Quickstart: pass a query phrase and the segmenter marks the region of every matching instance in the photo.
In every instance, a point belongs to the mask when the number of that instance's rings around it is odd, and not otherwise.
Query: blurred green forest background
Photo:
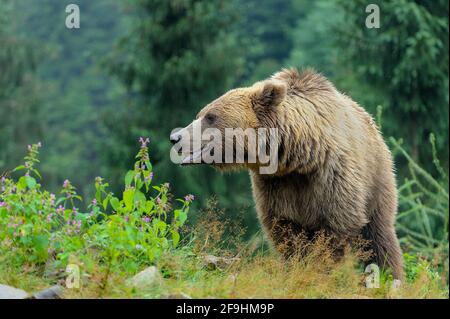
[[[366,6],[375,1],[311,0],[166,0],[82,0],[72,1],[50,0],[0,0],[0,173],[14,168],[25,154],[26,145],[39,141],[43,143],[40,169],[45,187],[56,192],[67,177],[87,199],[94,194],[93,180],[97,176],[105,177],[112,185],[120,185],[138,147],[138,136],[151,137],[150,147],[156,182],[170,181],[177,195],[194,194],[197,199],[193,215],[198,214],[211,196],[216,196],[227,217],[242,219],[251,236],[258,228],[247,172],[222,174],[209,167],[180,167],[170,162],[168,136],[172,129],[186,125],[204,105],[230,88],[247,85],[264,78],[284,67],[313,67],[330,78],[341,91],[345,92],[380,120],[385,137],[402,138],[405,150],[436,180],[448,175],[448,115],[449,110],[448,77],[448,0],[380,0],[381,29],[365,28]],[[81,29],[67,29],[65,7],[70,3],[79,4],[81,14]],[[410,161],[404,157],[395,156],[399,181],[410,175]],[[436,149],[443,171],[433,165],[433,150],[428,141],[431,131],[436,137]]]

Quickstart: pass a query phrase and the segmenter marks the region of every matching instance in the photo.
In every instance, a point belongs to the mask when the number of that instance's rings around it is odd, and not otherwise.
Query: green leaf
[[[143,203],[142,204],[146,202],[146,198],[144,194],[141,191],[137,190],[136,189],[134,196],[134,200],[135,204],[137,202]]]
[[[39,172],[39,171],[35,169],[31,169],[31,171],[35,173],[41,180],[42,178],[42,177]]]
[[[145,212],[148,214],[150,214],[150,213],[154,207],[155,206],[153,201],[150,200],[146,202]]]
[[[144,183],[141,179],[137,179],[136,184],[136,189],[141,189],[144,184]]]
[[[97,189],[95,196],[96,199],[99,204],[101,201],[101,194],[99,189]]]
[[[103,202],[103,208],[106,210],[109,200],[109,197],[106,197]]]
[[[177,246],[180,240],[180,236],[178,232],[175,230],[171,230],[172,238],[172,242],[174,249]]]
[[[25,176],[25,180],[27,185],[29,189],[33,189],[35,188],[37,183],[35,179],[33,177],[29,176]]]
[[[135,174],[136,173],[132,170],[130,170],[130,172],[129,170],[125,176],[125,183],[126,187],[129,187],[131,184],[134,178]]]
[[[27,183],[25,177],[26,176],[21,176],[23,177],[20,177],[18,181],[16,187],[17,185],[17,191],[19,192],[27,187]]]
[[[120,203],[119,199],[115,198],[117,197],[112,197],[110,201],[110,203],[113,209],[116,211],[120,208]]]
[[[33,237],[33,245],[39,258],[39,260],[46,260],[48,255],[48,251],[47,250],[49,241],[47,235],[41,234],[42,235],[37,235]]]
[[[146,164],[147,171],[151,172],[153,167],[152,166],[151,162],[148,160],[146,161],[145,162],[145,166]]]
[[[187,219],[187,213],[185,211],[181,210],[180,210],[179,214],[178,218],[179,216],[179,223],[181,227],[185,222]]]
[[[157,226],[161,233],[164,233],[166,231],[167,225],[164,221],[160,220],[157,221]],[[157,220],[156,218],[155,220]]]
[[[131,211],[133,207],[133,203],[135,190],[132,188],[128,188],[130,189],[125,190],[123,194],[123,200],[128,211]]]
[[[27,168],[23,165],[21,165],[17,167],[12,171],[19,171]]]

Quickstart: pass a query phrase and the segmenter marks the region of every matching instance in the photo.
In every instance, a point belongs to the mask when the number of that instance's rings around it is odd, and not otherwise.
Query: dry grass
[[[83,277],[81,289],[66,289],[65,298],[160,298],[165,296],[183,293],[195,298],[360,298],[448,298],[448,288],[426,271],[421,272],[413,282],[404,282],[400,288],[391,288],[392,281],[386,276],[382,276],[380,289],[367,289],[364,284],[365,275],[358,266],[357,258],[350,254],[337,263],[326,255],[309,257],[301,262],[292,261],[286,263],[274,254],[247,257],[243,257],[225,270],[209,270],[204,267],[200,256],[190,256],[180,253],[176,255],[167,256],[160,262],[159,267],[165,277],[162,283],[145,290],[138,291],[129,287],[124,283],[127,277],[117,273],[111,273],[105,281],[105,269],[101,269],[87,277]],[[39,290],[52,283],[41,277],[12,270],[0,269],[0,281],[30,291]]]
[[[363,271],[360,260],[368,257],[358,249],[346,249],[345,257],[336,262],[328,237],[319,236],[314,243],[301,243],[307,246],[308,253],[300,258],[293,258],[289,261],[285,261],[277,254],[269,250],[262,240],[262,236],[258,236],[244,245],[240,236],[243,232],[234,225],[221,222],[222,212],[212,209],[204,212],[203,220],[199,221],[182,247],[167,253],[160,260],[157,265],[164,278],[161,283],[140,291],[126,286],[126,280],[131,276],[114,270],[104,265],[94,265],[88,273],[82,269],[81,289],[66,289],[64,298],[158,298],[183,293],[195,298],[378,298],[448,298],[448,283],[436,273],[425,267],[415,267],[415,278],[404,282],[400,288],[392,288],[392,278],[387,274],[381,273],[380,287],[371,289],[365,287],[365,279],[367,275]],[[0,262],[0,282],[24,289],[32,292],[56,283],[53,279],[42,277],[42,270],[8,268],[5,263]],[[222,256],[236,256],[240,258],[225,268],[212,270],[204,265],[204,257],[207,253]],[[230,239],[224,237],[233,233],[232,249],[226,243],[230,243]]]
[[[337,262],[333,260],[331,253],[326,251],[318,244],[311,248],[312,253],[300,261],[293,260],[288,262],[283,261],[278,255],[274,254],[243,258],[224,271],[217,270],[211,271],[201,269],[199,263],[194,260],[185,260],[178,270],[176,276],[166,279],[164,290],[168,293],[176,293],[183,292],[195,298],[421,298],[448,298],[448,288],[441,286],[438,278],[434,278],[428,272],[424,271],[412,282],[404,282],[400,288],[392,288],[392,278],[382,273],[380,288],[367,289],[364,281],[367,275],[363,273],[359,263],[360,258],[354,253],[347,253],[346,257]]]

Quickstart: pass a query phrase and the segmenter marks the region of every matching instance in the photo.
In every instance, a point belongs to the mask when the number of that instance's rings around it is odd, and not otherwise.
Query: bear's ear
[[[269,80],[262,82],[257,85],[256,91],[253,96],[253,105],[256,107],[262,107],[266,108],[271,107],[275,107],[281,103],[285,99],[287,89],[285,83],[275,80]]]

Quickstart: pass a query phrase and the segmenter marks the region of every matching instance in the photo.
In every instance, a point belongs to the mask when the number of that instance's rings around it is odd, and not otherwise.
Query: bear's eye
[[[206,121],[210,124],[213,124],[215,121],[217,117],[216,115],[209,113],[205,115],[205,117]]]

